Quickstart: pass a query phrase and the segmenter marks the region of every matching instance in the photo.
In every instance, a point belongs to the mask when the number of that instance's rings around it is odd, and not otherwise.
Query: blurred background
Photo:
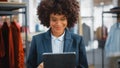
[[[80,13],[78,23],[72,28],[69,30],[72,32],[83,36],[87,53],[87,57],[89,66],[89,68],[120,68],[120,26],[119,22],[120,18],[119,19],[120,9],[120,0],[77,0],[79,1],[80,9]],[[26,62],[26,57],[28,56],[31,40],[33,35],[35,35],[44,32],[48,30],[48,28],[40,24],[40,22],[38,19],[36,12],[37,7],[41,0],[0,0],[0,28],[1,30],[4,23],[5,21],[6,23],[11,25],[11,21],[15,21],[18,26],[20,27],[20,31],[19,33],[21,38],[22,44],[19,45],[22,46],[25,55],[23,56],[24,58],[24,62]],[[3,58],[4,53],[2,49],[2,48],[0,48],[0,60],[2,56]],[[118,28],[114,28],[113,25],[116,25],[117,27]],[[116,41],[111,41],[111,40],[115,40]],[[1,42],[0,44],[1,45],[3,44]],[[2,37],[3,36],[0,36],[1,39]],[[25,63],[24,66],[25,68]],[[1,41],[0,39],[0,43]],[[19,47],[18,48],[19,50]]]

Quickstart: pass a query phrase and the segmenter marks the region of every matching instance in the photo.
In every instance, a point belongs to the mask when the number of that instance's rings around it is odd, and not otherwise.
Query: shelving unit
[[[25,16],[25,27],[27,27],[27,7],[25,3],[17,3],[9,2],[11,3],[7,2],[0,2],[0,16],[10,16],[11,19],[12,15],[20,14],[24,14]],[[27,30],[25,33],[25,39],[26,53],[26,57],[28,52],[28,46],[29,48],[28,44],[27,35]],[[20,12],[21,11],[15,11],[19,9],[24,9]]]

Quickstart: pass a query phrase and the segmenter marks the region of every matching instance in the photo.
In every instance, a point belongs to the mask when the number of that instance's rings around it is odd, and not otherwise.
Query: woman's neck
[[[59,37],[65,32],[61,33],[53,33],[52,31],[52,35],[56,37]]]

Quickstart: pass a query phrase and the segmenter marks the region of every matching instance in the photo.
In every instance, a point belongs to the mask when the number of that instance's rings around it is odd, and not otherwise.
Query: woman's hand
[[[42,63],[41,62],[37,68],[44,68],[43,62]]]

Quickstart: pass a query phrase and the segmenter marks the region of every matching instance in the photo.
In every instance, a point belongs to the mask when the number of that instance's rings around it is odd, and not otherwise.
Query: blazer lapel
[[[71,50],[73,40],[72,40],[70,32],[69,33],[68,29],[66,29],[66,32],[64,40],[64,47],[63,52],[70,52]]]
[[[70,52],[71,50],[70,51],[72,44],[72,39],[67,39],[66,41],[65,39],[64,48],[63,52]]]
[[[52,48],[51,39],[50,30],[48,30],[45,34],[45,39],[43,41],[44,47],[46,51],[44,52],[52,52]]]
[[[67,28],[66,31],[64,41],[64,47],[63,52],[70,52],[71,50],[73,39],[72,41],[71,34],[68,30]],[[52,48],[51,37],[50,30],[48,30],[45,34],[45,39],[43,41],[44,47],[46,51],[44,52],[52,52]]]

